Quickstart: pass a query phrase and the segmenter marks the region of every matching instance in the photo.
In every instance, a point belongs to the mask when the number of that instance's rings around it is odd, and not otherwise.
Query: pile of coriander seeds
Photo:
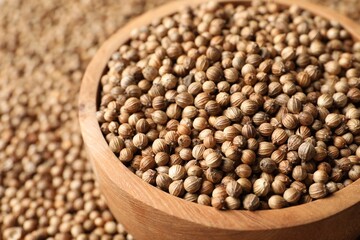
[[[101,80],[101,99],[97,117],[103,134],[111,149],[120,161],[143,180],[162,190],[186,200],[212,206],[218,209],[277,209],[304,203],[325,197],[345,187],[360,178],[360,43],[353,40],[351,35],[337,22],[330,21],[294,6],[286,8],[273,3],[254,1],[250,7],[212,1],[193,8],[188,7],[171,16],[155,20],[148,25],[131,32],[129,41],[113,54],[108,63],[108,70]]]
[[[46,0],[32,1],[13,0],[7,1],[0,0],[0,216],[0,240],[34,240],[38,239],[57,240],[134,240],[133,236],[127,232],[122,224],[117,222],[108,208],[97,184],[85,151],[78,122],[78,96],[82,76],[89,62],[102,42],[131,18],[159,4],[161,0],[129,0],[125,2],[116,0],[90,0],[72,1],[64,0],[50,1]]]

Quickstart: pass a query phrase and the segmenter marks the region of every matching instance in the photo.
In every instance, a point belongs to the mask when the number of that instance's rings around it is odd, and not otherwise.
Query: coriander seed
[[[287,204],[287,203],[283,197],[279,195],[274,195],[270,197],[268,201],[268,204],[271,209],[277,209],[284,208]]]
[[[327,194],[327,190],[325,184],[321,183],[313,183],[309,188],[309,194],[311,197],[316,199],[325,197]]]
[[[254,194],[248,194],[244,197],[243,204],[244,208],[248,210],[253,211],[257,209],[260,205],[260,201],[258,197]]]
[[[269,182],[261,178],[260,178],[256,180],[253,185],[253,191],[255,195],[260,196],[266,196],[268,193],[270,189],[270,185]]]
[[[301,195],[301,192],[300,192],[296,189],[292,187],[289,188],[284,192],[283,197],[288,203],[293,204],[297,203],[300,199]]]

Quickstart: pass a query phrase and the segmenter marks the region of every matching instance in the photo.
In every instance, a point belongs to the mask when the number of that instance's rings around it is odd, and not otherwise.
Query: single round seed
[[[287,203],[283,197],[279,195],[274,195],[270,197],[268,201],[268,204],[271,209],[278,209],[283,208],[287,206]]]
[[[179,180],[184,178],[186,174],[186,171],[184,167],[180,165],[174,165],[169,168],[169,177],[173,180]]]
[[[257,209],[260,205],[260,201],[258,197],[254,194],[248,194],[244,197],[243,204],[244,208],[248,210],[253,211]]]
[[[235,210],[240,208],[241,204],[241,203],[240,199],[235,197],[230,196],[225,198],[225,207],[230,210]]]
[[[175,100],[176,104],[183,108],[184,108],[193,104],[194,100],[193,96],[189,93],[185,92],[183,92],[179,94],[175,97]]]
[[[271,190],[276,194],[282,194],[284,193],[286,189],[286,184],[281,181],[277,179],[275,179],[271,184]]]
[[[315,156],[316,152],[314,146],[309,142],[304,142],[299,146],[298,151],[299,157],[304,161],[308,161],[312,159]]]
[[[313,183],[309,188],[309,195],[313,198],[317,199],[325,197],[327,194],[327,190],[325,184],[321,183]]]
[[[296,189],[292,187],[287,189],[286,190],[283,195],[283,197],[288,203],[293,204],[297,203],[300,199],[301,195],[301,192],[300,192]]]
[[[220,154],[216,152],[213,152],[209,154],[205,157],[206,164],[208,167],[212,167],[215,168],[220,166],[222,162],[222,158],[221,154]]]
[[[177,181],[173,181],[169,186],[169,193],[175,196],[181,196],[183,195],[185,191],[184,187],[183,180],[175,180]]]
[[[270,157],[270,156],[275,149],[275,147],[272,143],[268,142],[260,142],[259,144],[258,153],[260,156],[265,157]]]
[[[184,188],[187,192],[192,193],[194,193],[198,191],[201,187],[202,179],[195,176],[188,176],[184,181]]]
[[[259,107],[257,103],[251,100],[245,100],[241,105],[240,107],[241,111],[244,115],[253,115],[257,112],[258,108]]]
[[[277,167],[275,161],[271,160],[273,159],[267,158],[265,158],[260,161],[260,168],[263,172],[268,173],[272,173]]]
[[[269,182],[264,179],[260,178],[256,180],[253,185],[253,192],[258,196],[266,196],[268,193],[270,189],[270,185]]]

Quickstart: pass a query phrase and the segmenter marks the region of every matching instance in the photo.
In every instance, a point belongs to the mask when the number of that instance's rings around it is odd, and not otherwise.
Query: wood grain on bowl
[[[204,0],[193,0],[173,2],[148,12],[126,25],[105,42],[88,67],[84,76],[80,94],[80,124],[88,155],[91,162],[102,192],[113,214],[127,229],[137,239],[200,239],[243,239],[351,239],[355,239],[360,233],[360,179],[354,183],[329,197],[306,204],[278,210],[259,211],[253,212],[241,210],[235,211],[219,211],[213,208],[191,203],[170,195],[144,182],[124,166],[110,150],[101,132],[95,114],[97,106],[100,79],[111,55],[119,46],[127,41],[130,31],[134,28],[145,25],[154,18],[169,15],[186,5],[195,5],[206,1]],[[360,40],[360,27],[347,18],[327,9],[304,1],[288,0],[275,0],[275,2],[287,5],[294,3],[318,15],[339,21],[356,39]],[[237,1],[221,1],[249,5],[250,1]]]

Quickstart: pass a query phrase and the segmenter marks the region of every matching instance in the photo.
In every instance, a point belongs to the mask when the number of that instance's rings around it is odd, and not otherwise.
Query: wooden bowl
[[[297,239],[301,240],[308,239],[353,239],[360,235],[360,179],[356,182],[327,198],[315,201],[310,203],[279,210],[263,210],[252,212],[244,210],[230,211],[219,211],[214,208],[188,202],[164,192],[144,182],[124,166],[110,150],[100,130],[95,114],[99,99],[99,83],[107,62],[113,52],[121,45],[127,41],[131,29],[147,24],[155,17],[159,18],[173,13],[185,5],[196,5],[206,0],[190,0],[173,2],[148,12],[132,21],[121,29],[105,42],[89,65],[84,76],[80,94],[80,124],[88,155],[90,159],[101,190],[113,214],[137,240],[148,239],[170,239],[187,240],[224,239],[228,240],[237,239],[247,240],[254,239]],[[303,8],[323,17],[339,21],[356,39],[360,39],[360,27],[345,17],[325,8],[307,2],[294,0],[274,0],[285,5],[296,4]],[[249,5],[250,1],[238,1],[228,1],[240,4]]]

